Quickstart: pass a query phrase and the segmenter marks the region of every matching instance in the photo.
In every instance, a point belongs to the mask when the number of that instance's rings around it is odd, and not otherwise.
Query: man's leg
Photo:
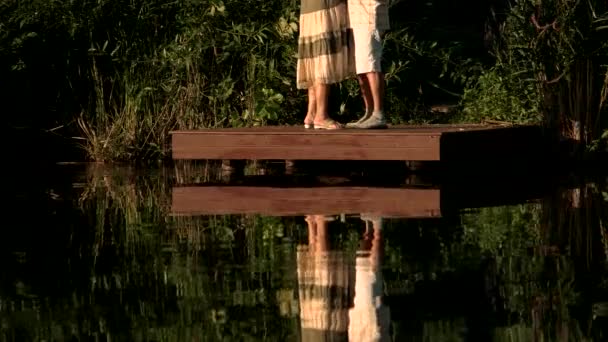
[[[362,95],[366,104],[366,114],[372,111],[369,117],[354,126],[358,128],[387,128],[383,106],[384,90],[384,76],[381,70],[382,47],[381,33],[376,30],[372,31],[362,30],[353,30],[355,40],[357,72],[359,74]]]
[[[371,116],[373,109],[373,99],[368,79],[366,73],[370,71],[369,57],[370,51],[370,35],[368,30],[358,28],[356,29],[352,29],[352,46],[354,53],[355,70],[356,72],[365,111],[363,116],[356,121],[348,123],[346,126],[352,128],[358,128],[358,125],[365,121]]]
[[[368,82],[373,103],[373,113],[384,112],[383,104],[385,83],[384,76],[383,72],[371,72],[366,75]]]
[[[361,74],[357,75],[359,86],[360,84],[360,89],[364,104],[365,112],[363,116],[359,120],[347,124],[347,127],[358,128],[358,125],[367,120],[372,114],[374,106],[374,102],[368,79],[367,74]]]
[[[373,101],[373,111],[371,116],[365,121],[358,125],[359,128],[365,128],[369,129],[374,128],[386,128],[387,126],[383,107],[384,89],[384,76],[382,72],[371,72],[366,74],[366,75]]]
[[[358,75],[358,80],[364,104],[366,114],[371,113],[374,107],[374,99],[372,95],[372,92],[370,88],[370,83],[367,74]]]

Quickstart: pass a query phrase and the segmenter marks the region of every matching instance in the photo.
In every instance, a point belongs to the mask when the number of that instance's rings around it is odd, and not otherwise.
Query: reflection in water
[[[355,267],[356,271],[354,304],[349,313],[349,341],[353,342],[374,341],[389,341],[390,310],[384,305],[382,296],[383,292],[383,283],[381,267],[382,253],[382,218],[378,217],[365,218],[366,227],[363,240],[362,249],[357,251]],[[370,223],[373,229],[370,233]],[[371,248],[367,248],[371,242]]]
[[[389,341],[390,310],[382,303],[383,283],[381,268],[382,248],[382,219],[378,217],[363,218],[366,225],[359,247],[355,255],[346,251],[330,249],[327,224],[330,217],[319,215],[306,216],[308,227],[308,245],[298,247],[297,259],[302,341]]]
[[[115,169],[87,173],[73,171],[55,179],[41,178],[9,184],[8,199],[0,240],[0,341],[323,341],[417,340],[424,341],[608,341],[608,188],[605,181],[582,186],[575,190],[557,190],[539,201],[469,210],[431,219],[365,220],[349,217],[333,222],[322,216],[309,216],[305,222],[299,218],[244,215],[170,216],[169,202],[173,171],[146,173]]]
[[[328,217],[318,215],[316,216],[307,216],[306,221],[308,225],[308,244],[297,249],[297,265],[302,341],[346,341],[348,329],[348,311],[352,301],[353,285],[352,263],[347,252],[336,250],[330,250],[327,221]]]

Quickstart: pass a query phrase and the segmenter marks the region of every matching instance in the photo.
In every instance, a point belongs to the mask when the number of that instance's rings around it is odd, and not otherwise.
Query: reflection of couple
[[[300,34],[298,42],[297,85],[298,89],[308,89],[308,109],[304,124],[305,128],[328,129],[339,129],[343,126],[331,119],[328,113],[328,101],[329,85],[344,81],[356,72],[365,106],[365,113],[358,121],[347,124],[347,127],[358,128],[387,128],[383,108],[384,77],[381,69],[382,47],[381,37],[389,27],[387,0],[302,0],[300,14]]]
[[[347,252],[330,250],[327,226],[327,218],[323,216],[307,216],[309,245],[299,247],[297,255],[297,268],[300,303],[300,315],[302,330],[302,341],[389,341],[390,312],[388,308],[382,304],[382,277],[380,269],[382,252],[381,235],[381,218],[366,218],[366,229],[354,262]]]

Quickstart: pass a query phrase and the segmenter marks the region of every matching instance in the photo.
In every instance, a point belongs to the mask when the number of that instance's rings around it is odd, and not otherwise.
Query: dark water
[[[183,183],[214,181],[210,168],[139,170],[66,164],[43,170],[16,171],[4,187],[7,195],[0,241],[0,341],[563,341],[608,341],[608,188],[603,178],[553,186],[539,195],[505,203],[451,199],[451,203],[478,203],[475,208],[455,205],[429,217],[383,217],[379,215],[303,213],[294,217],[251,213],[175,215],[171,189]],[[244,206],[233,199],[235,208]]]

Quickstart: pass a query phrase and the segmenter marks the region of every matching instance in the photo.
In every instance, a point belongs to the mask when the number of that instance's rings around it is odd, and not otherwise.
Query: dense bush
[[[164,157],[170,130],[190,128],[288,124],[301,122],[306,105],[305,92],[295,88],[295,68],[297,48],[299,0],[187,0],[172,2],[160,0],[115,0],[27,1],[5,0],[0,5],[0,99],[7,110],[5,118],[12,130],[22,132],[21,128],[75,139],[94,160],[157,160]],[[541,116],[559,129],[566,130],[582,123],[586,143],[597,140],[606,124],[605,106],[606,82],[606,7],[601,1],[579,2],[556,0],[544,2],[542,9],[531,0],[470,0],[466,6],[442,2],[391,0],[390,8],[392,30],[386,35],[384,64],[387,75],[386,107],[392,121],[404,123],[496,120],[516,122],[538,122]],[[361,112],[362,103],[356,81],[350,80],[332,87],[331,111],[341,121],[349,121]],[[463,115],[433,115],[429,105],[460,103]],[[538,29],[529,20],[534,13],[544,25],[554,19],[557,28]],[[589,117],[577,119],[571,116],[575,113],[591,113]],[[577,92],[586,79],[592,88]]]

